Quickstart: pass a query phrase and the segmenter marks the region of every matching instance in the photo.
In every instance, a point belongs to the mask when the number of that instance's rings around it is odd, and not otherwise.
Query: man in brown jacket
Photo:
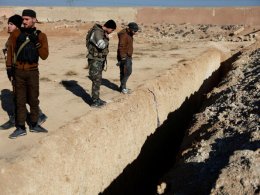
[[[39,30],[36,30],[35,25],[37,21],[36,16],[36,12],[30,9],[26,9],[22,11],[23,24],[23,28],[13,31],[8,41],[7,58],[6,66],[9,79],[14,79],[14,83],[16,91],[15,93],[16,97],[16,130],[8,137],[13,139],[19,136],[26,135],[25,121],[27,116],[26,103],[28,103],[30,107],[30,119],[31,123],[29,126],[31,132],[43,132],[47,133],[48,131],[42,127],[37,123],[39,115],[39,76],[38,63],[39,57],[44,60],[48,57],[49,54],[47,36]]]
[[[7,28],[7,32],[11,35],[12,32],[17,29],[20,29],[22,25],[23,21],[23,20],[22,16],[15,14],[9,18],[7,24],[8,24]],[[9,120],[0,126],[0,130],[4,130],[9,129],[13,127],[15,127],[15,105],[14,106],[11,106],[9,113],[8,111],[9,116]],[[45,122],[47,118],[47,116],[42,112],[40,108],[39,109],[39,116],[38,123],[41,124]],[[4,55],[6,60],[7,55],[8,41],[7,41],[3,50]],[[11,76],[7,74],[8,78],[13,86],[13,93],[15,92],[14,83]],[[29,122],[29,117],[27,121]],[[9,72],[6,73],[10,73],[10,70]],[[15,101],[14,100],[14,105],[15,103]],[[28,111],[27,112],[28,114]]]
[[[139,29],[138,25],[134,22],[130,22],[128,25],[128,28],[126,28],[120,31],[118,34],[119,41],[118,46],[117,54],[118,64],[120,68],[120,90],[123,94],[127,94],[131,92],[130,91],[127,87],[126,89],[126,83],[128,79],[132,72],[132,64],[133,44],[133,37],[137,32]]]

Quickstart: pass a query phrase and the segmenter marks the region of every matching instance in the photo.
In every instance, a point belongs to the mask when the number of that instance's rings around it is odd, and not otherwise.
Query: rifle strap
[[[13,65],[14,64],[16,64],[17,58],[19,55],[21,51],[24,47],[26,44],[30,42],[30,39],[27,37],[26,39],[19,48],[16,55],[16,53],[14,53]]]
[[[105,59],[104,64],[103,70],[106,72],[107,70],[107,59]]]

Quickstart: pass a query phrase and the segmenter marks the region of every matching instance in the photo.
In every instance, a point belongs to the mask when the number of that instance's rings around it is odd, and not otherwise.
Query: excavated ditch
[[[180,108],[168,114],[167,119],[155,130],[153,134],[149,136],[142,147],[141,151],[137,158],[125,168],[121,174],[102,192],[98,195],[103,195],[122,194],[126,195],[141,194],[156,194],[157,190],[157,185],[161,177],[173,167],[186,131],[189,127],[194,114],[199,110],[205,99],[205,95],[218,85],[225,76],[231,69],[232,63],[236,61],[242,52],[236,52],[233,56],[221,63],[219,69],[213,72],[211,76],[207,79],[206,79],[198,90],[183,102]],[[157,125],[158,123],[158,117],[157,119]]]
[[[259,102],[259,79],[260,67],[259,54],[260,52],[259,45],[255,44],[243,51],[242,55],[232,65],[232,69],[223,79],[219,85],[207,94],[207,99],[198,113],[193,118],[191,125],[185,135],[179,154],[173,167],[161,179],[157,189],[158,194],[170,195],[177,194],[259,194],[259,150],[260,146],[259,119]]]
[[[1,170],[0,179],[0,191],[4,194],[103,194],[155,194],[158,181],[173,165],[184,135],[194,113],[200,108],[206,93],[216,86],[229,70],[233,61],[239,56],[239,52],[223,62],[224,55],[221,51],[213,49],[204,52],[195,59],[178,65],[155,79],[148,81],[142,86],[131,94],[98,110],[93,110],[87,115],[79,118],[69,124],[41,139],[38,145],[28,150],[21,150],[20,155],[11,159],[0,159]]]

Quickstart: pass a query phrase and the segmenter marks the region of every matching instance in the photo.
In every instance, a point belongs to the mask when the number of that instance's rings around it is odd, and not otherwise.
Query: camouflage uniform
[[[102,72],[104,65],[104,61],[100,61],[92,59],[88,59],[88,63],[90,68],[89,69],[89,75],[92,82],[92,99],[94,100],[99,99],[99,94],[100,88],[102,81]]]
[[[92,98],[93,102],[97,100],[99,100],[99,93],[102,80],[102,73],[106,59],[107,56],[109,51],[108,49],[109,45],[109,40],[105,33],[105,31],[103,30],[101,25],[95,24],[92,29],[88,32],[86,39],[86,44],[88,51],[88,56],[87,54],[89,69],[89,75],[92,82]]]

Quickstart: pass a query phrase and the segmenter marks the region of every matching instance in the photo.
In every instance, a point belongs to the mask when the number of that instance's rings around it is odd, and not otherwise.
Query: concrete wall
[[[242,7],[238,8],[232,7],[226,8],[164,8],[166,9],[160,8],[148,8],[138,9],[137,21],[141,21],[144,23],[161,23],[163,22],[180,24],[180,23],[203,24],[239,24],[256,25],[260,25],[260,7]]]
[[[260,25],[260,7],[238,7],[216,8],[164,8],[154,7],[146,8],[138,7],[134,8],[128,7],[99,7],[95,8],[89,7],[33,7],[38,14],[38,19],[41,21],[55,21],[64,19],[74,21],[72,20],[93,21],[105,21],[112,18],[118,21],[125,21],[127,22],[132,21],[136,21],[142,23],[161,23],[163,22],[180,24],[178,23],[206,24],[239,24],[256,25]],[[15,13],[20,14],[25,7],[0,7],[0,16],[4,16],[9,17]]]
[[[179,108],[186,98],[199,89],[205,79],[207,79],[213,72],[219,68],[221,61],[221,52],[217,50],[206,51],[196,59],[186,64],[180,64],[154,80],[147,81],[145,85],[136,90],[129,96],[125,96],[117,102],[111,103],[101,109],[93,110],[89,114],[74,121],[55,132],[51,132],[35,146],[29,149],[21,149],[19,156],[13,156],[7,159],[0,159],[0,189],[1,195],[12,194],[61,194],[65,195],[78,194],[96,195],[104,190],[122,171],[128,164],[135,160],[139,153],[148,136],[154,133],[159,124],[166,120],[169,113]]]

